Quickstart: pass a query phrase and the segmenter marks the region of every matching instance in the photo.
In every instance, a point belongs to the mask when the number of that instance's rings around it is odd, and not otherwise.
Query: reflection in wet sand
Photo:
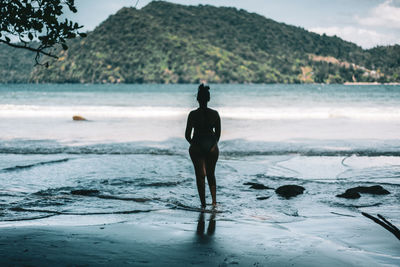
[[[214,235],[216,226],[215,216],[216,218],[216,212],[212,212],[209,218],[209,221],[206,233],[205,230],[205,217],[204,212],[201,212],[199,215],[197,227],[196,234],[199,238],[199,240],[205,241],[209,241],[211,240],[210,237]]]

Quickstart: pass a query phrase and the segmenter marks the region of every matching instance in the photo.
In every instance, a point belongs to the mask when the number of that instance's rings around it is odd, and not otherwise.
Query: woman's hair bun
[[[209,94],[210,87],[208,85],[204,85],[203,83],[201,84],[200,84],[198,88],[197,99],[200,102],[205,103],[203,102],[208,102],[210,99],[210,92]]]
[[[203,82],[201,85],[200,83],[198,90],[199,88],[199,92],[201,90],[205,90],[209,91],[210,89],[211,88],[207,85],[203,85],[205,84]]]

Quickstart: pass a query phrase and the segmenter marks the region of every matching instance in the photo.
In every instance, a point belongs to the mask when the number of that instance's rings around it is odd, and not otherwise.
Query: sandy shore
[[[338,215],[320,216],[289,223],[274,222],[267,218],[252,218],[237,220],[221,214],[212,215],[178,210],[162,210],[146,214],[130,215],[119,218],[119,222],[84,225],[88,222],[80,216],[59,216],[58,221],[39,220],[0,227],[0,266],[76,266],[189,266],[193,265],[204,266],[378,266],[400,266],[400,242],[391,234],[379,226],[360,216],[351,217]],[[90,218],[93,223],[107,217]]]

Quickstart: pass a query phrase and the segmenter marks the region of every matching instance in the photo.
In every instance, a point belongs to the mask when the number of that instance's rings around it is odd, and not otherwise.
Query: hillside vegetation
[[[359,82],[400,82],[400,45],[364,50],[356,45],[338,38],[309,32],[301,28],[279,23],[256,14],[233,8],[206,6],[186,6],[154,1],[141,9],[123,8],[102,23],[84,39],[76,39],[70,42],[68,50],[59,52],[59,59],[51,63],[50,68],[38,67],[33,68],[33,56],[22,51],[0,46],[1,57],[0,68],[0,82],[28,82],[127,83],[197,83],[202,80],[212,83],[305,83],[309,82],[328,83]]]

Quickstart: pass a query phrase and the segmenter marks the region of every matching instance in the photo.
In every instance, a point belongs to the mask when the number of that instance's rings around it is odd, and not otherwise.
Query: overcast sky
[[[229,6],[244,9],[250,12],[255,12],[271,19],[293,25],[300,26],[308,30],[329,35],[336,35],[346,40],[351,41],[365,48],[370,48],[377,45],[396,44],[400,44],[400,0],[168,0],[170,2],[188,5],[208,4],[218,6]],[[124,6],[135,6],[137,0],[75,0],[78,10],[78,14],[73,14],[72,18],[84,25],[86,30],[92,30],[101,22]],[[137,8],[141,8],[151,2],[150,0],[139,0]]]

